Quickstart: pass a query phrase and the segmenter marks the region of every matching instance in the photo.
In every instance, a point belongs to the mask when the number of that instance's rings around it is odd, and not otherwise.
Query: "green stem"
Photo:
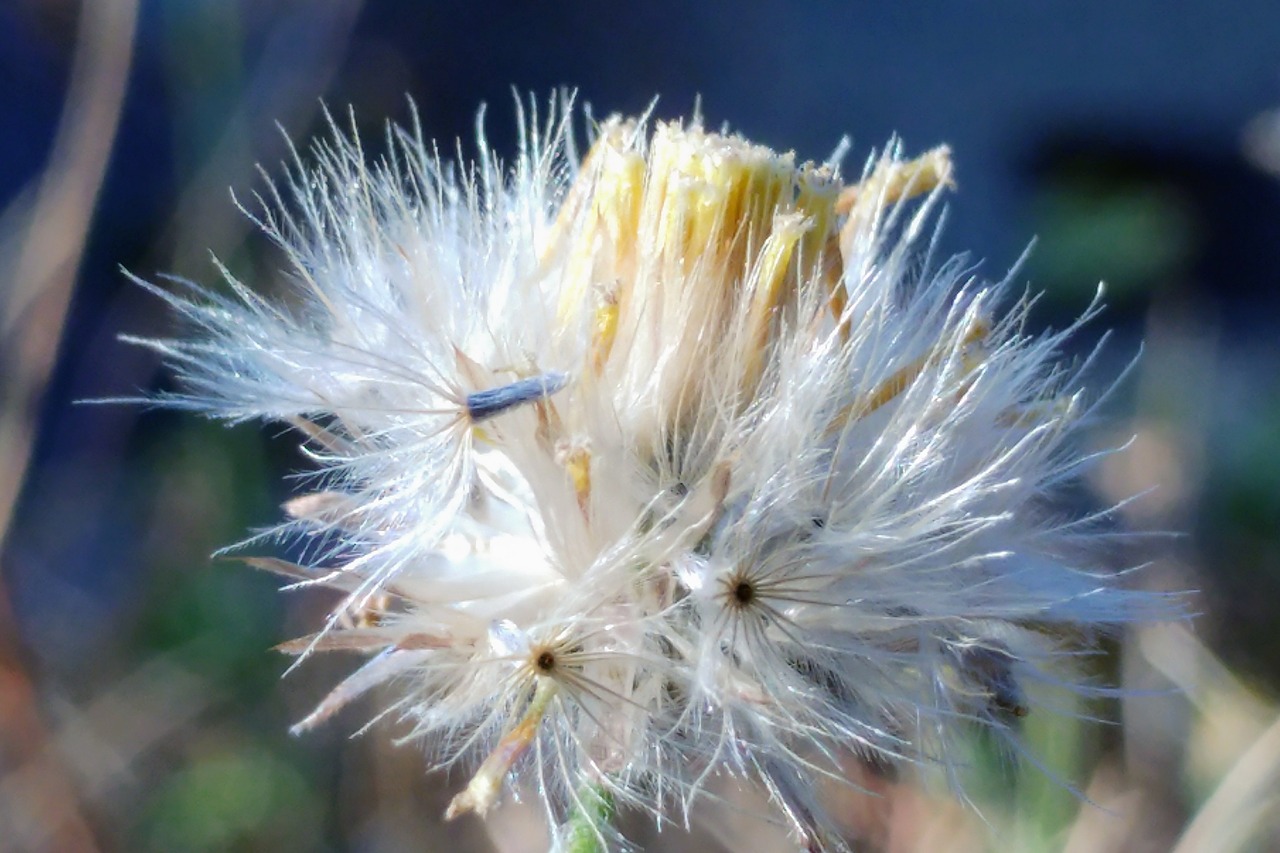
[[[603,839],[607,825],[612,822],[615,815],[615,805],[612,795],[598,784],[585,787],[579,794],[578,802],[568,820],[565,842],[561,849],[566,853],[605,853],[606,849]]]

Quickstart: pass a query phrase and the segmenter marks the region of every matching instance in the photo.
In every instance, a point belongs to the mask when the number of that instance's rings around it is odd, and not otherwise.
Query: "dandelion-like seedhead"
[[[1085,366],[1059,363],[1060,348],[1076,328],[1033,336],[1022,329],[1030,302],[976,279],[961,258],[939,264],[930,256],[933,212],[952,174],[945,147],[906,161],[895,144],[847,183],[834,163],[816,166],[700,124],[609,118],[578,157],[568,107],[526,121],[517,158],[508,166],[483,145],[475,163],[447,163],[419,132],[390,129],[386,159],[369,166],[355,138],[334,130],[265,205],[259,224],[290,258],[293,300],[270,302],[223,271],[232,292],[156,290],[195,325],[189,337],[154,342],[183,376],[186,391],[167,402],[231,421],[281,421],[298,427],[319,470],[319,488],[288,503],[285,530],[305,539],[306,566],[263,557],[255,565],[347,594],[319,632],[284,645],[293,654],[352,649],[370,657],[296,728],[308,729],[369,688],[388,684],[388,714],[406,722],[441,764],[465,763],[469,775],[447,813],[486,812],[513,778],[532,780],[554,826],[603,798],[682,822],[712,779],[731,775],[761,783],[802,843],[816,849],[842,843],[818,793],[852,755],[878,767],[957,767],[956,738],[975,724],[1014,739],[1013,719],[1030,711],[1036,683],[1058,684],[1055,663],[1107,627],[1168,615],[1164,599],[1121,589],[1115,574],[1097,569],[1095,517],[1062,519],[1048,510],[1053,493],[1084,461],[1065,441],[1090,408],[1080,380]]]

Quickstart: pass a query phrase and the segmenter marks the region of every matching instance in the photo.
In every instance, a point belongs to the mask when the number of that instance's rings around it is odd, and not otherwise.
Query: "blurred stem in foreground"
[[[11,287],[0,293],[0,352],[10,360],[0,381],[0,392],[9,404],[0,410],[0,447],[9,463],[0,474],[0,541],[2,545],[28,466],[35,433],[35,421],[56,356],[89,229],[118,128],[126,85],[133,59],[138,7],[136,0],[85,3],[82,9],[69,85],[57,133],[31,209],[25,218],[29,224],[15,263],[1,272]]]

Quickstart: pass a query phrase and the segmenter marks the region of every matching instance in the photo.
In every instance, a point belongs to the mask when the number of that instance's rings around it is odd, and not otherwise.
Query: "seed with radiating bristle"
[[[509,384],[468,394],[466,400],[466,412],[474,424],[493,417],[517,406],[547,398],[561,390],[567,385],[569,377],[565,373],[553,371],[536,376],[518,380]]]

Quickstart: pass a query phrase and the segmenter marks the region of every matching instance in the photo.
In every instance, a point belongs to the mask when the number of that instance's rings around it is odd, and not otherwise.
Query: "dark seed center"
[[[742,605],[749,605],[754,599],[756,593],[754,587],[750,582],[744,580],[738,582],[733,589],[733,595],[735,600]]]
[[[543,672],[550,672],[555,666],[555,655],[550,651],[543,651],[536,657],[536,665],[539,670]]]

